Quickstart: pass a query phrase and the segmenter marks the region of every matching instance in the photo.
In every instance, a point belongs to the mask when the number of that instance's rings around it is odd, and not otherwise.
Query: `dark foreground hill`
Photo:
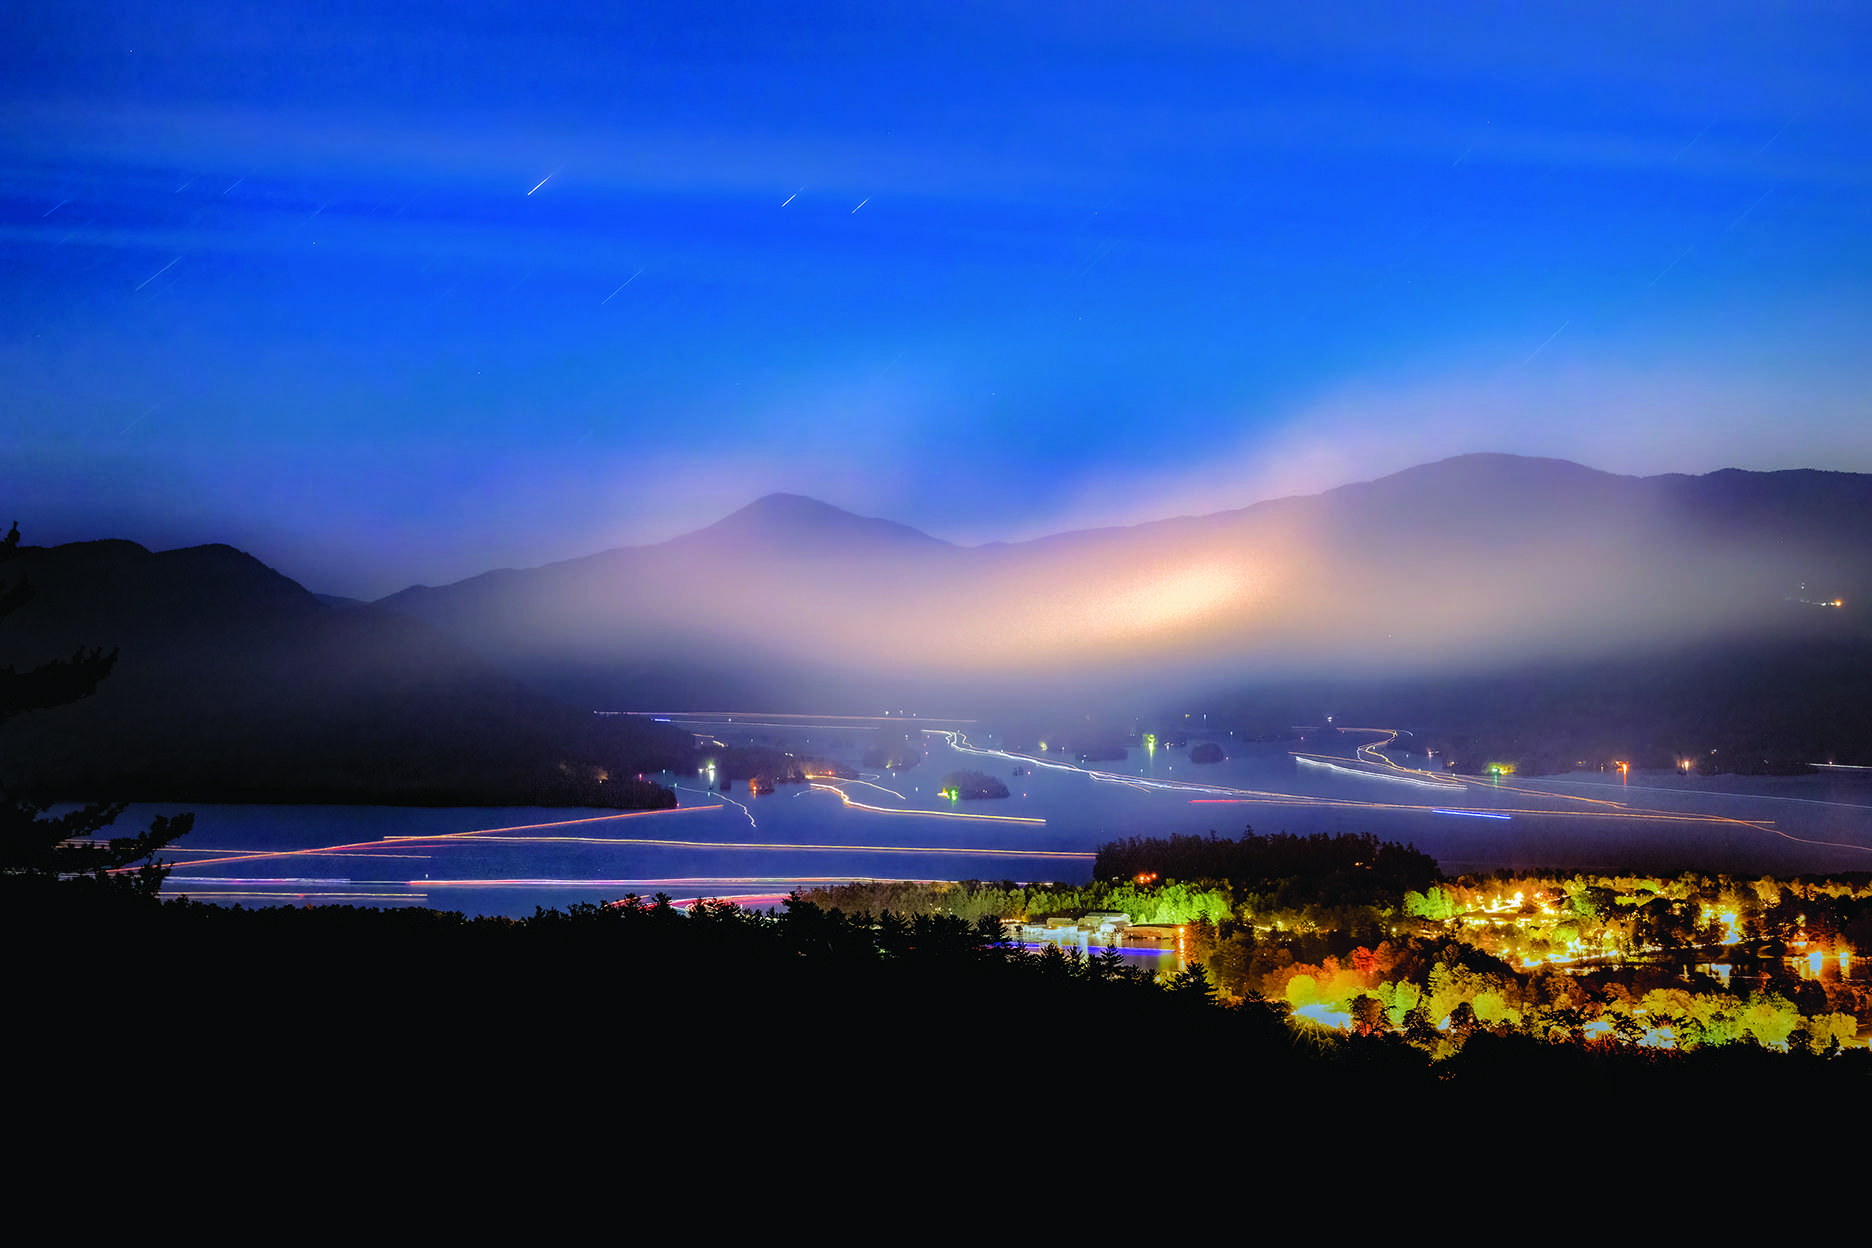
[[[991,932],[944,917],[873,921],[795,904],[773,920],[717,905],[684,916],[660,901],[542,912],[525,921],[331,907],[250,911],[180,903],[131,909],[61,902],[5,911],[8,937],[43,951],[13,977],[9,997],[19,1019],[11,1055],[22,1072],[60,1072],[57,1100],[28,1100],[24,1134],[44,1125],[35,1107],[56,1104],[56,1122],[122,1143],[124,1131],[174,1134],[174,1119],[123,1088],[125,1061],[209,1102],[233,1088],[257,1121],[231,1133],[276,1167],[312,1151],[330,1166],[334,1139],[382,1139],[423,1158],[466,1145],[524,1159],[553,1144],[610,1159],[699,1145],[731,1164],[803,1153],[817,1165],[900,1167],[922,1158],[969,1170],[1032,1172],[1031,1158],[1065,1152],[1082,1168],[1081,1137],[1209,1161],[1239,1153],[1261,1171],[1299,1147],[1311,1171],[1352,1162],[1398,1169],[1383,1144],[1462,1106],[1502,1104],[1538,1122],[1585,1104],[1601,1115],[1644,1115],[1665,1104],[1678,1130],[1731,1124],[1738,1105],[1773,1105],[1793,1122],[1863,1100],[1870,1064],[1863,1049],[1831,1058],[1779,1054],[1740,1045],[1686,1054],[1594,1049],[1477,1032],[1456,1057],[1435,1065],[1396,1035],[1343,1036],[1289,1023],[1285,1009],[1255,1000],[1225,1009],[1193,974],[1162,988],[1094,956],[1078,965],[993,944]],[[124,974],[126,949],[158,973]]]
[[[377,609],[333,607],[249,556],[223,545],[154,553],[130,542],[108,541],[19,550],[0,572],[6,584],[30,583],[33,597],[0,626],[0,663],[23,671],[83,647],[119,651],[114,669],[91,698],[18,717],[0,728],[0,780],[16,793],[44,800],[84,799],[658,806],[668,792],[635,781],[636,773],[686,759],[686,741],[657,725],[595,719],[542,696],[419,621]]]

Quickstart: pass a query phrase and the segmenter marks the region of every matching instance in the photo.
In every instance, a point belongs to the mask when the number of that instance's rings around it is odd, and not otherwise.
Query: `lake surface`
[[[623,814],[603,810],[197,805],[195,830],[167,853],[176,866],[164,895],[247,904],[425,905],[475,914],[528,915],[534,908],[663,892],[679,900],[718,895],[761,906],[776,904],[793,888],[858,878],[1088,880],[1096,845],[1124,836],[1217,832],[1367,832],[1429,851],[1451,873],[1510,868],[1593,866],[1791,874],[1872,870],[1872,782],[1835,776],[1752,778],[1585,774],[1451,784],[1358,760],[1355,747],[1374,738],[1353,733],[1328,743],[1231,743],[1225,762],[1197,767],[1183,750],[1133,751],[1126,761],[1077,765],[1054,753],[1035,763],[994,751],[992,735],[965,730],[959,736],[931,736],[919,767],[820,787],[790,786],[753,798],[740,783],[724,798],[701,776],[655,776],[678,792],[678,810]],[[713,724],[713,735],[857,763],[864,733],[808,725]],[[1008,799],[952,803],[937,793],[944,772],[982,770],[1009,784]],[[118,825],[126,830],[185,806],[135,805]]]

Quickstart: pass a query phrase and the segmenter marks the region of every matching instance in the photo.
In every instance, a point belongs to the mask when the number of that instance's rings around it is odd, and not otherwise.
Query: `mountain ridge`
[[[1872,530],[1872,475],[1781,472],[1630,477],[1557,460],[1484,453],[1443,459],[1376,479],[1220,512],[966,547],[798,495],[768,495],[712,525],[667,541],[390,596],[382,605],[418,615],[489,660],[560,696],[629,705],[663,669],[719,686],[793,697],[810,688],[862,688],[873,678],[975,691],[1119,684],[1149,670],[1179,682],[1332,668],[1468,670],[1527,657],[1586,655],[1783,629],[1783,605],[1809,581],[1854,604],[1872,595],[1872,560],[1853,534]]]
[[[863,540],[879,542],[907,542],[949,547],[953,545],[903,523],[883,518],[862,516],[806,495],[780,492],[766,494],[708,526],[668,540],[665,545],[696,540],[809,540],[842,534]]]
[[[416,587],[371,604],[325,601],[252,556],[222,543],[157,553],[121,539],[19,550],[0,582],[31,577],[37,598],[0,626],[0,664],[63,658],[77,645],[121,648],[121,666],[91,699],[29,716],[0,735],[0,760],[35,777],[33,792],[189,800],[612,802],[600,776],[672,743],[594,737],[592,710],[654,705],[770,705],[824,712],[872,704],[1023,716],[1045,706],[1161,706],[1193,694],[1278,725],[1325,701],[1369,708],[1493,751],[1541,736],[1554,760],[1591,754],[1581,725],[1620,722],[1623,741],[1651,733],[1658,751],[1698,742],[1759,767],[1867,757],[1872,636],[1862,604],[1872,599],[1872,475],[1803,470],[1624,477],[1562,462],[1480,455],[1225,512],[967,548],[799,496],[769,496],[685,537],[528,569],[498,569],[448,586]]]
[[[536,565],[490,569],[443,585],[414,584],[371,601],[383,603],[414,590],[445,589],[490,577],[568,567],[623,554],[667,548],[685,549],[689,544],[747,538],[770,544],[776,537],[805,536],[828,531],[865,532],[956,551],[1000,551],[1095,536],[1136,532],[1160,527],[1215,522],[1327,498],[1354,497],[1428,480],[1447,486],[1456,475],[1469,476],[1475,468],[1509,468],[1525,478],[1537,473],[1599,483],[1747,482],[1800,477],[1816,480],[1858,482],[1872,501],[1872,474],[1810,468],[1757,470],[1725,467],[1705,473],[1624,474],[1606,471],[1555,457],[1522,456],[1504,452],[1468,452],[1310,493],[1281,495],[1211,512],[1187,513],[1122,524],[1069,529],[1022,539],[995,539],[968,546],[952,543],[895,520],[861,515],[810,496],[787,492],[768,493],[702,527],[652,543],[626,544]]]

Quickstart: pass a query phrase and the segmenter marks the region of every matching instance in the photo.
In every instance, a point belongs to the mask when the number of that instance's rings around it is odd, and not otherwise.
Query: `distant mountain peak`
[[[1416,481],[1427,479],[1524,479],[1535,477],[1543,479],[1580,481],[1595,478],[1602,479],[1616,475],[1569,460],[1552,457],[1530,456],[1501,452],[1472,452],[1449,457],[1400,470],[1380,479]]]
[[[858,518],[854,514],[809,496],[784,492],[774,492],[761,497],[729,516],[742,515],[764,518],[797,518],[839,520]]]
[[[676,542],[778,544],[833,540],[843,543],[857,541],[872,545],[949,546],[945,542],[908,526],[885,519],[860,516],[811,497],[777,492],[761,497],[714,524],[680,538]]]

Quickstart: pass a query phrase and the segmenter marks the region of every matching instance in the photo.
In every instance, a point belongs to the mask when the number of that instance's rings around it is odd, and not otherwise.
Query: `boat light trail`
[[[1444,778],[1420,778],[1426,773],[1388,774],[1384,771],[1368,770],[1364,767],[1345,765],[1348,760],[1333,761],[1322,756],[1292,752],[1299,763],[1372,780],[1447,791],[1454,790],[1466,790],[1467,786],[1455,781]]]
[[[862,784],[879,790],[901,800],[907,800],[903,794],[867,780],[849,780],[841,782],[849,784]]]
[[[303,892],[282,890],[273,892],[253,891],[216,891],[212,896],[217,900],[254,899],[307,901],[316,900],[328,902],[348,901],[403,902],[413,903],[427,900],[427,893],[389,892],[375,893],[319,892]],[[164,884],[161,895],[168,897],[187,895],[188,889],[173,887],[173,881]]]
[[[530,878],[427,880],[410,883],[433,888],[495,888],[499,887],[590,888],[696,887],[714,884],[739,886],[784,884],[812,886],[847,883],[902,883],[901,877],[869,877],[841,874],[815,877],[720,877],[716,876],[639,879]],[[945,881],[919,879],[916,883],[940,883]]]
[[[188,849],[172,846],[161,851],[163,855],[205,854],[220,855],[247,855],[264,856],[272,851],[225,849]],[[377,853],[362,851],[346,851],[343,856],[349,859],[374,859],[427,860],[434,856],[429,854],[387,853]],[[203,863],[177,863],[179,867],[207,864]]]
[[[1766,833],[1796,843],[1826,848],[1840,848],[1872,853],[1872,845],[1868,845],[1801,837],[1774,827],[1772,820],[1751,820],[1719,815],[1626,809],[1614,811],[1582,810],[1546,810],[1527,808],[1509,808],[1504,814],[1557,819],[1717,825],[1743,828]],[[1363,802],[1346,799],[1284,797],[1274,798],[1223,798],[1191,799],[1190,804],[1245,804],[1307,806],[1353,810],[1433,813],[1432,808],[1406,803]],[[1567,800],[1565,795],[1543,793],[1538,796]]]
[[[168,878],[185,878],[189,883],[206,885],[283,886],[303,885],[314,886],[361,886],[394,884],[401,886],[405,881],[357,881],[345,878],[265,877],[172,877]]]
[[[593,713],[602,716],[623,716],[658,717],[701,721],[720,719],[739,721],[755,719],[792,720],[796,723],[781,726],[816,727],[839,727],[845,721],[908,724],[938,723],[969,724],[979,722],[973,719],[946,717],[924,720],[909,716],[865,716],[812,715],[804,713],[700,711],[679,712],[670,711],[599,711]],[[797,721],[815,721],[803,723]]]
[[[879,814],[1006,823],[1036,826],[1045,826],[1045,818],[984,814],[956,811],[936,811],[886,808],[857,801],[840,789],[828,784],[812,783],[811,789],[836,794],[846,806]]]
[[[652,810],[628,811],[607,815],[490,829],[483,829],[462,833],[442,834],[443,837],[451,838],[481,835],[487,833],[510,832],[538,828],[568,826],[626,819],[665,816],[711,809],[706,806],[694,807],[675,807]],[[414,840],[435,839],[426,837],[387,837],[386,840]]]
[[[626,811],[610,815],[501,828],[426,835],[395,835],[382,837],[377,840],[288,850],[230,851],[223,857],[210,858],[179,865],[177,869],[230,862],[255,861],[270,858],[301,856],[350,855],[352,851],[380,849],[387,844],[403,847],[423,843],[440,844],[497,833],[521,831],[533,828],[559,827],[635,818],[669,815],[717,809],[711,806],[638,811]],[[135,865],[110,869],[112,874],[139,870]],[[431,855],[395,855],[401,857],[425,858]]]
[[[1193,792],[1215,794],[1267,796],[1284,796],[1202,782],[1172,780],[1128,775],[1057,762],[1006,751],[974,746],[967,743],[966,734],[956,731],[933,729],[929,731],[948,738],[950,747],[959,752],[984,757],[995,757],[1028,765],[1087,776],[1095,782],[1118,783],[1143,791]]]
[[[177,871],[200,866],[298,856],[350,856],[351,851],[382,845],[383,840],[287,850],[245,851],[232,851],[223,856],[176,865]],[[428,841],[440,843],[470,835],[466,832],[425,837],[383,838],[404,843]],[[134,866],[111,869],[111,874],[137,870]],[[431,855],[396,855],[400,857],[427,858]]]
[[[685,910],[693,908],[697,903],[705,901],[716,902],[725,902],[744,907],[748,904],[763,902],[775,904],[788,900],[788,894],[769,893],[759,894],[708,895],[679,899],[672,899],[669,903],[674,909]]]
[[[1026,849],[824,844],[778,842],[724,842],[647,838],[606,838],[556,836],[543,838],[523,837],[493,837],[477,838],[475,844],[498,844],[570,843],[600,845],[632,845],[703,849],[782,850],[786,851],[933,854],[1086,860],[1096,858],[1093,852]],[[916,815],[939,813],[914,811],[887,812]]]
[[[959,752],[984,757],[995,757],[1034,766],[1045,767],[1050,769],[1085,773],[1086,769],[1073,765],[1060,763],[1008,751],[974,746],[968,743],[965,734],[957,730],[929,729],[929,731],[946,738],[949,747]]]
[[[1795,797],[1779,794],[1748,793],[1742,794],[1718,791],[1634,785],[1619,785],[1619,791],[1630,793],[1656,792],[1678,796],[1691,795],[1725,798],[1740,798],[1753,801],[1801,804],[1860,811],[1872,811],[1872,802],[1847,802]],[[1597,782],[1568,780],[1557,778],[1541,778],[1541,783],[1558,786],[1581,787],[1597,787]],[[1525,789],[1521,791],[1582,801],[1608,801],[1572,794],[1547,793],[1543,790]],[[1607,802],[1613,805],[1625,805],[1620,802]]]
[[[751,827],[758,828],[752,812],[743,804],[722,794],[707,790],[698,790],[680,785],[672,785],[672,788],[685,792],[696,793],[711,798],[717,799],[719,803],[723,803],[737,807],[749,821]],[[683,808],[695,810],[722,809],[721,805]]]

